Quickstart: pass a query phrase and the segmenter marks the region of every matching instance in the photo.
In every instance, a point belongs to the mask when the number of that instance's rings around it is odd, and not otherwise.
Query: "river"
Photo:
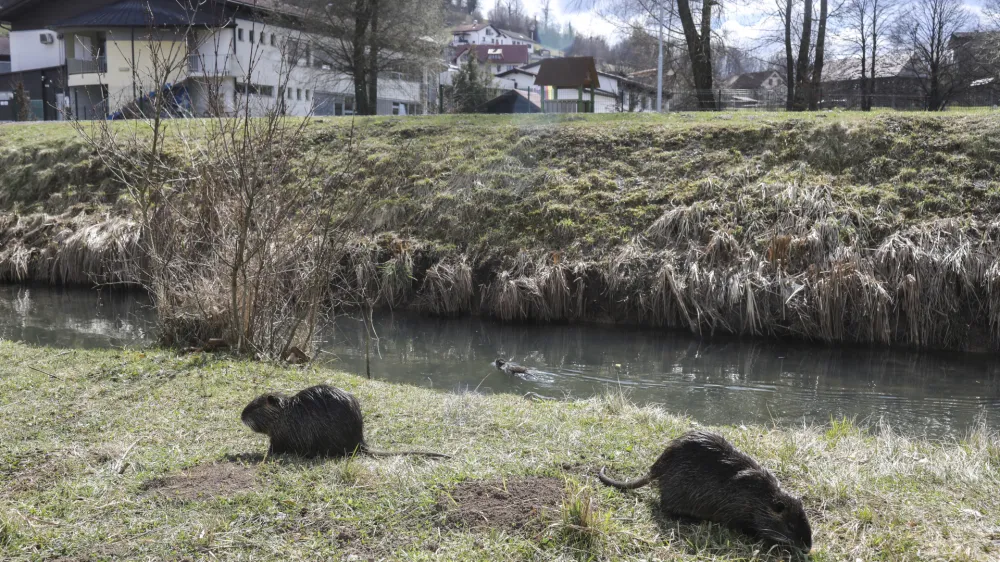
[[[602,326],[560,326],[506,325],[482,318],[438,319],[397,312],[376,316],[377,341],[372,350],[371,369],[374,378],[452,391],[535,394],[554,398],[583,397],[620,389],[638,403],[656,403],[706,424],[820,424],[847,416],[866,426],[882,422],[910,436],[961,437],[978,423],[1000,430],[1000,365],[992,354],[931,353],[879,348],[828,346],[764,340],[715,339],[703,342],[684,333]],[[0,338],[56,347],[98,348],[151,345],[155,332],[154,313],[144,295],[35,287],[0,286]],[[360,322],[344,316],[326,332],[319,359],[339,369],[364,375],[364,331]],[[515,377],[495,370],[490,363],[499,356],[533,369],[529,377]]]

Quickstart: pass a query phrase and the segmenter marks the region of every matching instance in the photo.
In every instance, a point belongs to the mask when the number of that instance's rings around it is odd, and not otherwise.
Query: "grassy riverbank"
[[[440,314],[485,313],[505,320],[554,321],[585,320],[683,328],[702,335],[715,332],[967,350],[1000,350],[1000,222],[1000,114],[819,113],[806,115],[754,114],[543,116],[447,116],[406,119],[318,119],[300,142],[302,162],[320,162],[333,171],[347,160],[346,139],[353,134],[365,179],[353,188],[363,191],[392,177],[393,192],[365,210],[366,231],[358,232],[350,263],[389,266],[383,300]],[[127,202],[95,156],[68,125],[34,124],[0,127],[0,205],[13,210],[0,216],[0,280],[82,284],[114,279],[115,261],[134,254],[137,235]],[[204,122],[183,120],[169,125],[168,144],[179,154],[183,135],[196,143]]]
[[[621,493],[599,485],[593,472],[605,463],[622,475],[640,474],[669,440],[693,424],[654,407],[636,408],[619,394],[576,402],[538,402],[515,396],[459,395],[379,382],[325,370],[284,368],[203,355],[180,356],[164,351],[60,351],[0,341],[0,493],[0,558],[7,560],[204,559],[312,560],[325,557],[348,559],[550,560],[647,559],[708,560],[787,559],[715,526],[680,523],[656,517],[656,492]],[[845,422],[813,428],[716,427],[777,474],[785,486],[804,497],[814,526],[814,560],[991,560],[1000,552],[1000,439],[981,433],[947,443],[905,439],[889,431],[868,434]],[[439,450],[454,456],[438,462],[409,457],[316,462],[280,458],[259,462],[265,441],[239,424],[240,408],[262,389],[296,390],[318,382],[329,382],[357,394],[367,415],[369,441],[378,448]]]

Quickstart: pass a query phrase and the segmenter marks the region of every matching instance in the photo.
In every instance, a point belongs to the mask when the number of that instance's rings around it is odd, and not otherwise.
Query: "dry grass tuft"
[[[471,308],[473,295],[472,269],[464,259],[453,260],[445,259],[430,267],[425,274],[417,297],[419,308],[424,311],[441,316],[454,316],[468,312]]]

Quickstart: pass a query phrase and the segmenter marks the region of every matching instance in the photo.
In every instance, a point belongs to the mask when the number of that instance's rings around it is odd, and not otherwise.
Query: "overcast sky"
[[[776,20],[766,13],[774,10],[775,0],[740,0],[726,3],[720,26],[720,30],[731,44],[747,47],[756,46],[779,26]],[[552,0],[552,8],[556,20],[562,23],[571,22],[577,31],[587,34],[602,35],[615,42],[616,27],[604,19],[594,10],[585,11],[573,10],[572,6],[579,4],[574,0]],[[541,0],[522,0],[527,14],[541,14]],[[972,12],[979,15],[983,0],[966,0],[967,5]],[[496,0],[481,0],[484,16],[494,5]]]

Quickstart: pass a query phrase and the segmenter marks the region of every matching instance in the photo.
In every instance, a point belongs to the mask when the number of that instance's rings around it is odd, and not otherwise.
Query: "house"
[[[0,74],[5,74],[11,72],[10,38],[4,36],[0,36]]]
[[[595,98],[595,112],[601,113],[646,111],[654,109],[656,92],[655,87],[618,75],[597,71],[599,82],[594,92]],[[539,91],[535,81],[542,62],[540,61],[502,72],[496,75],[496,82],[501,87],[519,90]],[[558,88],[551,91],[552,97],[547,97],[546,101],[552,100],[578,100],[578,90],[571,88]],[[564,60],[556,57],[548,60]]]
[[[172,113],[180,115],[205,115],[213,108],[232,111],[245,99],[258,114],[277,107],[289,115],[304,116],[313,112],[334,115],[354,113],[354,86],[351,78],[314,56],[307,37],[291,23],[275,26],[274,21],[293,22],[277,0],[219,0],[209,3],[163,0],[0,0],[0,20],[10,24],[11,72],[62,70],[66,80],[54,85],[56,106],[64,109],[51,117],[62,119],[66,113],[83,119],[127,116],[147,105],[154,96],[167,96]],[[422,83],[389,73],[379,81],[378,113],[384,115],[421,113]],[[155,80],[153,59],[169,60],[177,69],[171,84],[161,92],[155,91],[162,80]],[[4,82],[0,78],[0,97]]]
[[[776,70],[768,70],[767,71],[747,73],[732,76],[721,81],[721,87],[725,89],[744,90],[763,90],[772,91],[785,90],[785,80]]]
[[[521,33],[508,30],[500,29],[498,30],[505,39],[512,45],[523,45],[534,46],[535,44],[531,37]]]
[[[469,45],[458,48],[451,64],[461,66],[474,49],[477,59],[482,64],[488,66],[491,72],[495,75],[514,69],[520,66],[528,64],[529,60],[529,47],[525,45]]]
[[[536,43],[527,35],[509,30],[500,29],[489,23],[474,22],[470,24],[466,24],[458,26],[452,29],[452,37],[451,46],[456,47],[471,45],[526,45],[531,46]]]
[[[911,54],[903,51],[887,51],[877,58],[875,68],[874,93],[872,97],[872,106],[877,107],[910,108],[922,108],[925,102],[921,82],[922,78],[917,71],[918,65],[913,64]],[[860,107],[863,98],[861,60],[858,56],[826,60],[822,77],[822,108],[836,107],[849,108]],[[870,79],[871,75],[871,62],[867,60],[865,76]]]
[[[451,46],[458,47],[469,45],[488,45],[506,44],[507,39],[493,24],[474,22],[471,24],[466,24],[458,26],[452,29],[452,39]]]

